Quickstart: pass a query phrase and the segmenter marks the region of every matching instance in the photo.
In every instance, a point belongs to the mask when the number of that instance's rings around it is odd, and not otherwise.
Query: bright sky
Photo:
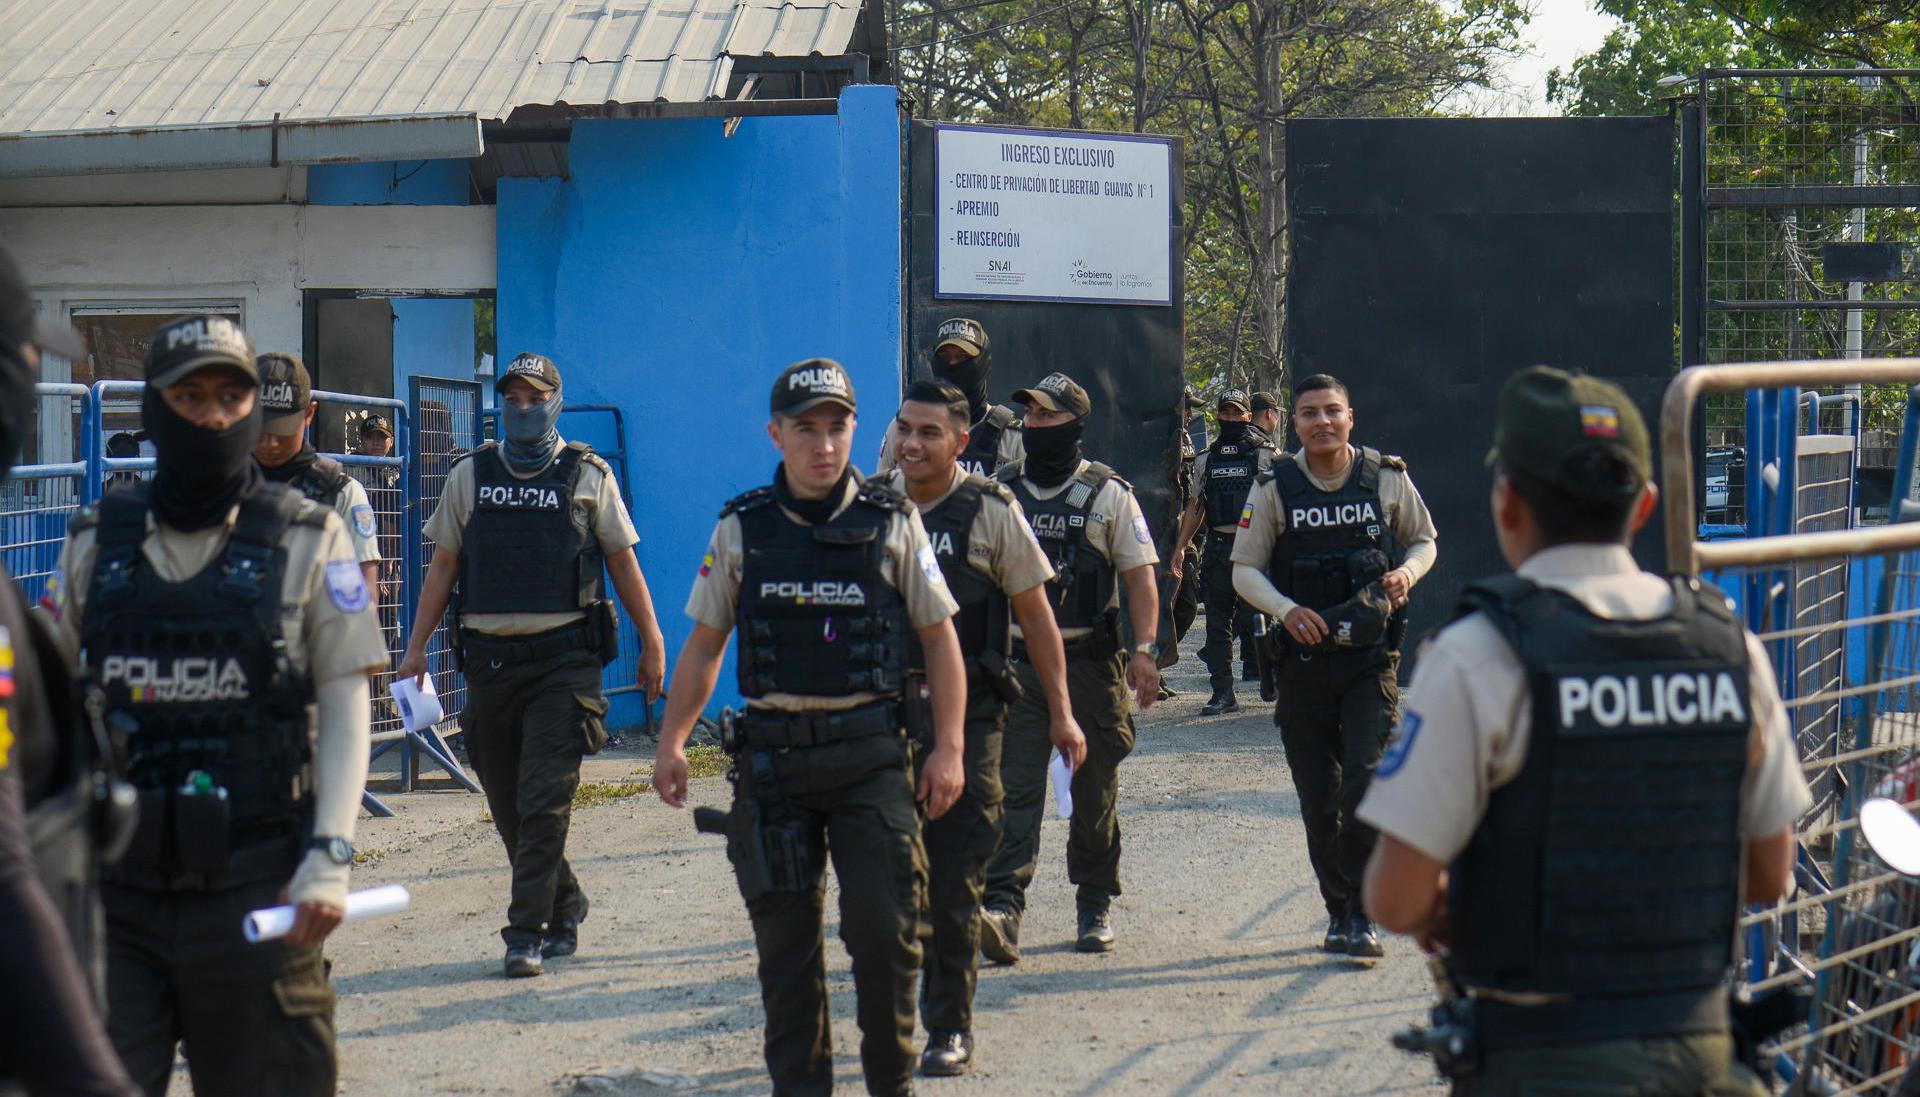
[[[1473,105],[1473,113],[1491,115],[1531,115],[1559,113],[1545,101],[1547,72],[1555,68],[1568,69],[1576,58],[1595,49],[1618,22],[1611,16],[1597,12],[1587,0],[1534,0],[1534,16],[1523,33],[1526,51],[1508,63],[1503,74],[1504,91],[1479,97]]]

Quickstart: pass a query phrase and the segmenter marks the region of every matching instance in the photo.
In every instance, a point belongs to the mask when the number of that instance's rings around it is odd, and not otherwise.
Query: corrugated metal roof
[[[220,0],[0,0],[0,134],[22,135],[258,122],[464,114],[497,121],[522,105],[695,102],[725,95],[734,57],[844,55],[863,0]]]

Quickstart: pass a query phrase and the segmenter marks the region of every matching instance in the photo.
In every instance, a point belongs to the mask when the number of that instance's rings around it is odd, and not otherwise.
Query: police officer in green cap
[[[1626,393],[1607,381],[1536,366],[1512,377],[1498,399],[1491,513],[1500,550],[1515,572],[1468,586],[1455,619],[1425,646],[1400,724],[1358,813],[1381,834],[1365,876],[1366,906],[1384,928],[1417,935],[1429,949],[1450,945],[1447,964],[1470,1000],[1472,1038],[1458,1056],[1454,1093],[1496,1097],[1549,1093],[1762,1094],[1767,1090],[1733,1062],[1725,985],[1741,903],[1774,901],[1792,879],[1794,823],[1812,804],[1766,652],[1715,588],[1640,571],[1626,545],[1656,508],[1647,428]]]
[[[966,672],[952,618],[958,609],[914,504],[864,481],[848,462],[857,405],[852,383],[839,363],[819,357],[791,365],[774,381],[767,432],[782,456],[772,481],[725,504],[686,607],[696,624],[680,655],[655,761],[655,790],[671,807],[685,806],[688,767],[684,746],[710,697],[730,636],[736,640],[738,688],[749,705],[732,740],[734,803],[727,815],[700,808],[696,825],[726,833],[728,853],[754,929],[765,1018],[765,1055],[775,1097],[814,1097],[832,1092],[833,1070],[822,931],[825,868],[830,857],[840,889],[840,935],[852,958],[862,1061],[868,1093],[888,1097],[912,1092],[915,981],[921,965],[928,873],[917,800],[930,820],[939,820],[962,794]],[[916,775],[903,706],[912,640],[922,648],[934,740]]]

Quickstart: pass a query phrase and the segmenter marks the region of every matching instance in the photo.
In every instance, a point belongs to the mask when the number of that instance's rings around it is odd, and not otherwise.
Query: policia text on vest
[[[870,1094],[909,1093],[913,1071],[913,992],[922,957],[927,869],[917,797],[930,820],[942,818],[962,793],[966,672],[951,619],[957,609],[918,514],[900,497],[864,484],[847,462],[855,411],[854,389],[838,363],[816,358],[790,367],[774,383],[768,432],[781,457],[772,484],[735,498],[724,506],[686,608],[696,624],[679,657],[655,762],[654,786],[665,803],[684,807],[687,790],[686,740],[711,693],[729,637],[736,641],[739,688],[749,704],[730,739],[734,803],[722,821],[702,813],[703,826],[722,829],[759,952],[767,1064],[776,1095],[820,1095],[833,1089],[822,934],[823,872],[830,857],[841,888],[841,936],[853,958],[863,1065]],[[915,768],[902,709],[914,638],[924,651],[935,744]],[[778,595],[783,583],[810,589],[824,582],[839,593],[824,599]]]
[[[512,361],[496,383],[502,398],[503,440],[484,444],[451,467],[438,508],[424,529],[436,546],[399,674],[413,676],[426,672],[425,646],[458,584],[458,646],[470,693],[460,718],[470,756],[513,870],[503,965],[508,976],[538,976],[546,959],[574,954],[590,903],[564,852],[582,756],[597,752],[606,742],[601,668],[616,656],[617,617],[602,584],[607,575],[641,637],[638,679],[651,705],[664,683],[664,647],[646,582],[632,549],[639,539],[610,468],[584,443],[563,441],[555,428],[562,399],[559,370],[543,355],[523,354]]]
[[[1451,982],[1465,990],[1436,1007],[1449,1040],[1409,1032],[1402,1043],[1430,1048],[1458,1095],[1546,1093],[1557,1080],[1580,1077],[1587,1092],[1762,1095],[1767,1089],[1734,1062],[1726,987],[1740,902],[1774,900],[1791,877],[1794,824],[1812,804],[1766,653],[1715,589],[1640,572],[1625,544],[1655,506],[1647,433],[1632,402],[1613,384],[1536,366],[1515,376],[1502,391],[1497,415],[1493,512],[1497,539],[1514,573],[1468,587],[1456,618],[1425,646],[1395,738],[1357,812],[1382,835],[1366,876],[1366,905],[1385,927],[1450,947]]]
[[[142,421],[156,447],[156,474],[147,489],[111,494],[71,525],[47,605],[66,641],[82,652],[82,669],[140,798],[140,823],[104,888],[108,943],[108,1032],[134,1080],[150,1094],[164,1093],[183,1040],[196,1094],[331,1094],[335,1088],[332,1005],[320,944],[341,917],[368,754],[368,674],[387,662],[371,598],[346,530],[335,515],[290,489],[264,482],[251,453],[261,427],[255,356],[239,328],[221,317],[190,317],[159,328],[149,351]],[[285,888],[299,912],[289,937],[255,946],[244,941],[236,912],[274,904]]]

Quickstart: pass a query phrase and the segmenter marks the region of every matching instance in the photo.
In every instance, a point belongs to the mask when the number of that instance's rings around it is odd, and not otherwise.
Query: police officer
[[[1281,404],[1273,393],[1265,390],[1257,390],[1250,395],[1251,423],[1277,449],[1284,449],[1284,440],[1279,433]]]
[[[607,738],[601,668],[617,655],[617,615],[603,588],[607,576],[636,627],[641,646],[637,679],[652,704],[664,680],[664,648],[647,585],[632,548],[640,542],[611,469],[584,443],[563,441],[556,427],[563,404],[562,378],[553,361],[531,352],[516,357],[497,379],[503,437],[455,460],[425,534],[436,544],[398,675],[419,678],[427,672],[426,646],[459,585],[458,646],[469,691],[460,718],[471,760],[513,871],[503,965],[509,978],[541,975],[544,959],[574,955],[590,903],[564,854],[582,756],[599,752]]]
[[[1164,676],[1164,671],[1176,664],[1180,657],[1179,647],[1197,614],[1199,601],[1200,556],[1190,542],[1168,557],[1178,557],[1182,563],[1177,570],[1168,562],[1166,576],[1160,580],[1163,599],[1157,663],[1163,675],[1157,699],[1166,700],[1175,695]],[[1175,487],[1179,513],[1184,514],[1192,500],[1191,494],[1195,463],[1198,455],[1191,426],[1194,411],[1205,404],[1192,384],[1188,384],[1183,392],[1180,468]]]
[[[1155,641],[1159,605],[1153,572],[1158,559],[1150,530],[1127,483],[1106,465],[1083,458],[1081,444],[1092,406],[1085,389],[1064,374],[1054,373],[1014,397],[1028,405],[1024,428],[1026,457],[998,474],[1020,503],[1057,574],[1046,586],[1065,647],[1072,713],[1087,738],[1086,759],[1071,775],[1073,808],[1067,846],[1068,876],[1077,887],[1077,951],[1106,953],[1116,945],[1108,908],[1119,893],[1120,830],[1116,810],[1119,764],[1133,748],[1134,736],[1129,690],[1144,711],[1157,700],[1159,682]],[[998,963],[1017,963],[1019,925],[1038,860],[1041,815],[1047,784],[1051,721],[1023,628],[1015,632],[1014,665],[1025,692],[1010,711],[1002,763],[1005,804],[1003,844],[990,862],[981,926],[981,952]],[[1122,654],[1120,588],[1125,587],[1132,637],[1141,638],[1129,654]]]
[[[1000,763],[1007,709],[1021,690],[1011,663],[1011,620],[1019,620],[1047,708],[1051,743],[1074,766],[1084,759],[1087,744],[1070,708],[1063,650],[1044,585],[1055,573],[1006,485],[960,468],[956,460],[968,443],[969,408],[962,392],[946,382],[922,379],[909,387],[892,430],[899,467],[876,481],[910,499],[918,509],[948,587],[961,608],[954,620],[966,665],[965,790],[952,810],[925,825],[931,930],[923,971],[921,1014],[929,1034],[920,1069],[927,1076],[965,1074],[973,1061],[972,1011],[979,947],[979,914],[987,859],[999,844],[1003,796]]]
[[[1433,564],[1437,531],[1401,460],[1349,443],[1355,415],[1344,383],[1321,373],[1301,380],[1295,388],[1293,426],[1303,448],[1256,479],[1231,552],[1235,591],[1282,626],[1276,719],[1301,806],[1310,857],[1330,919],[1322,948],[1368,961],[1382,954],[1378,936],[1359,901],[1359,881],[1375,834],[1353,816],[1394,720],[1398,693],[1397,674],[1408,593]]]
[[[254,455],[266,480],[291,487],[339,516],[350,534],[368,589],[381,592],[380,575],[382,561],[375,515],[364,487],[336,459],[319,455],[306,437],[318,403],[312,400],[310,375],[302,362],[293,355],[275,352],[259,355],[256,365],[260,375],[259,401],[264,421]]]
[[[929,363],[933,377],[953,385],[966,395],[971,414],[968,448],[960,455],[960,466],[968,472],[990,477],[1003,466],[1018,461],[1023,455],[1020,417],[1008,406],[991,403],[986,392],[991,370],[991,349],[986,331],[975,319],[953,318],[943,321],[937,329]],[[890,431],[883,439],[876,471],[889,472],[897,463],[893,449],[894,437]]]
[[[189,316],[158,328],[148,349],[142,415],[156,448],[156,473],[144,491],[110,495],[71,522],[48,607],[67,643],[82,649],[89,708],[99,713],[139,794],[140,817],[131,843],[105,884],[110,1035],[135,1080],[155,1097],[167,1089],[176,1045],[184,1042],[197,1094],[331,1094],[335,1087],[333,1000],[320,945],[342,917],[368,755],[368,674],[385,664],[369,593],[346,531],[334,514],[289,488],[265,482],[251,454],[263,426],[254,353],[240,327],[222,316]],[[241,937],[242,915],[290,899],[298,911],[292,932],[283,940],[251,945]]]
[[[72,764],[88,741],[64,695],[66,661],[61,654],[35,642],[43,631],[26,613],[12,578],[0,567],[0,742],[0,928],[0,1066],[0,1093],[70,1094],[127,1097],[138,1093],[111,1048],[96,1005],[92,975],[100,958],[96,936],[99,918],[92,811],[49,814],[70,790],[85,792],[90,766]],[[19,456],[38,408],[34,390],[42,345],[74,360],[87,354],[69,330],[38,321],[23,276],[9,254],[0,249],[0,481]],[[60,831],[36,846],[29,834]],[[29,807],[39,816],[29,828]]]
[[[1196,462],[1189,488],[1190,501],[1182,515],[1175,542],[1176,549],[1183,549],[1203,524],[1208,530],[1202,565],[1207,583],[1207,633],[1201,656],[1208,667],[1212,696],[1200,712],[1208,716],[1239,711],[1234,691],[1233,645],[1236,634],[1242,637],[1243,660],[1250,662],[1258,658],[1251,634],[1251,606],[1243,606],[1235,592],[1230,557],[1239,520],[1256,478],[1267,473],[1280,453],[1251,423],[1248,396],[1240,390],[1229,389],[1219,397],[1217,436],[1208,451]],[[1172,559],[1176,577],[1184,571],[1183,554],[1177,550]]]
[[[841,891],[841,936],[852,958],[865,1081],[871,1095],[911,1093],[914,977],[920,966],[927,870],[916,795],[930,820],[939,820],[962,793],[965,671],[951,618],[957,609],[918,513],[901,497],[867,484],[847,462],[856,409],[854,388],[839,363],[811,358],[782,371],[771,392],[769,435],[782,456],[772,484],[738,496],[724,506],[686,607],[696,624],[681,653],[657,752],[653,783],[664,803],[681,808],[687,795],[686,740],[709,697],[731,632],[738,637],[738,688],[748,704],[733,750],[735,800],[722,829],[755,933],[766,1022],[765,1055],[775,1097],[810,1097],[832,1092],[832,1068],[822,933],[823,875],[830,855]],[[934,740],[915,786],[902,706],[910,639],[917,637],[924,655]],[[721,827],[701,808],[700,829]]]
[[[1454,1092],[1482,1097],[1543,1093],[1762,1094],[1767,1090],[1732,1061],[1725,988],[1740,901],[1772,903],[1791,881],[1795,822],[1812,804],[1766,652],[1716,590],[1640,571],[1625,545],[1656,507],[1647,430],[1633,402],[1613,383],[1537,366],[1511,377],[1498,399],[1491,512],[1501,553],[1516,572],[1469,586],[1456,619],[1425,646],[1396,736],[1359,811],[1382,835],[1366,873],[1366,905],[1383,926],[1450,949],[1451,975],[1467,989],[1478,1037],[1478,1076],[1455,1081]]]

